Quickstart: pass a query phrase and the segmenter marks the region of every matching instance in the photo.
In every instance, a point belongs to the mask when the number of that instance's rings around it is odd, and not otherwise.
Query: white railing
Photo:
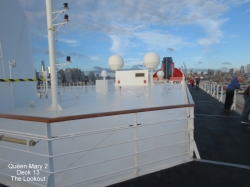
[[[202,89],[213,97],[217,99],[219,102],[224,103],[225,103],[226,89],[227,85],[223,84],[219,84],[215,82],[203,81],[201,81],[200,84],[200,88]],[[242,110],[244,106],[244,101],[243,97],[239,94],[238,95],[235,89],[233,103],[231,109],[236,111],[237,113],[241,114]]]
[[[0,135],[5,136],[9,136],[15,139],[19,139],[26,140],[26,145],[21,145],[14,143],[0,141],[0,177],[3,176],[8,180],[15,182],[16,177],[35,177],[40,180],[45,179],[45,181],[24,181],[13,183],[12,186],[21,186],[21,183],[28,184],[32,186],[42,186],[46,187],[59,186],[71,186],[79,184],[86,186],[106,186],[180,164],[191,161],[193,157],[194,150],[197,158],[200,158],[194,139],[193,133],[194,127],[194,104],[191,96],[188,90],[184,86],[185,96],[187,103],[182,105],[148,108],[93,114],[53,118],[26,117],[0,114],[0,120],[10,126],[19,126],[24,132],[17,130],[9,130],[0,126]],[[41,165],[44,167],[37,169],[31,168],[21,169],[21,171],[30,171],[32,175],[17,175],[17,169],[10,169],[10,166],[18,165],[25,166],[31,164]],[[30,147],[30,140],[37,143],[35,146]],[[158,117],[152,118],[155,114]],[[33,132],[35,128],[37,133]]]

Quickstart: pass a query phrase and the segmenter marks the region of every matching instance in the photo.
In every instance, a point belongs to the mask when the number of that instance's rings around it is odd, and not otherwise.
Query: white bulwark
[[[127,71],[116,71],[116,76],[115,85],[118,86],[125,86],[142,85],[148,85],[149,75],[148,70],[131,70]]]
[[[19,1],[0,1],[0,15],[1,19],[0,36],[1,53],[0,62],[0,79],[4,79],[15,78],[19,79],[28,78],[35,78],[35,74],[33,62],[32,58],[32,54],[30,38],[28,30],[28,24],[27,19],[18,2]],[[0,112],[8,111],[21,106],[28,106],[30,101],[35,101],[37,97],[36,90],[36,82],[16,82],[12,83],[0,82]],[[16,65],[13,67],[9,67],[9,61],[11,62],[15,61]]]

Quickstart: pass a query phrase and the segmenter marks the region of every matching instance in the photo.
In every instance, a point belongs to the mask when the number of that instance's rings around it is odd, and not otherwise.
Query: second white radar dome
[[[119,70],[123,67],[124,63],[123,59],[120,55],[114,54],[116,55],[113,55],[109,58],[108,63],[108,64],[110,68],[110,69],[115,71]]]
[[[147,69],[154,69],[158,66],[160,62],[160,58],[158,54],[154,52],[149,52],[144,56],[143,61],[143,63]]]

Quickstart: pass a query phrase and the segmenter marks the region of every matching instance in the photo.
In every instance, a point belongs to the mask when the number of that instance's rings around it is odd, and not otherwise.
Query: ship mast
[[[48,37],[49,57],[50,65],[51,83],[52,103],[50,107],[48,108],[51,110],[62,110],[61,106],[58,103],[58,84],[56,68],[56,64],[55,47],[55,43],[54,32],[56,32],[59,28],[67,23],[68,23],[68,16],[66,13],[64,16],[64,22],[62,23],[57,24],[53,24],[53,22],[60,14],[65,12],[68,8],[68,4],[66,3],[62,4],[64,5],[64,9],[59,11],[53,12],[52,11],[52,0],[46,0],[46,9],[47,19]],[[53,14],[57,14],[57,15],[53,20]],[[54,27],[57,26],[57,28]]]

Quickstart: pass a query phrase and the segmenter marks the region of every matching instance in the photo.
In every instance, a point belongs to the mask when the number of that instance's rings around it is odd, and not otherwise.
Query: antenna
[[[9,59],[9,63],[10,75],[10,80],[12,77],[12,73],[11,69],[14,67],[16,67],[16,61],[15,60],[11,61]]]
[[[63,4],[64,8],[63,10],[52,12],[52,1],[50,0],[46,0],[46,4],[47,22],[48,34],[49,54],[50,65],[51,75],[51,84],[52,100],[52,104],[50,107],[50,109],[55,110],[62,110],[62,109],[58,103],[58,83],[56,70],[56,66],[55,47],[55,42],[54,33],[64,25],[68,23],[68,21],[67,20],[61,23],[56,24],[52,23],[63,13],[67,10],[68,10],[68,4],[65,3]],[[55,14],[57,14],[54,19],[53,19],[52,15]]]
[[[5,78],[5,74],[4,65],[2,52],[1,41],[0,42],[0,56],[2,63],[2,73],[3,71],[2,75],[3,73],[3,78]]]

